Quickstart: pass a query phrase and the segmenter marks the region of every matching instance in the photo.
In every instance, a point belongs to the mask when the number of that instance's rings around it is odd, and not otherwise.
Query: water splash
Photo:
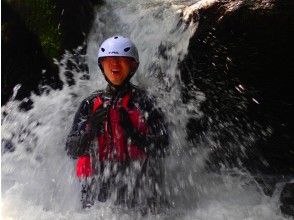
[[[200,118],[204,115],[199,109],[201,104],[205,99],[205,93],[196,90],[192,91],[195,98],[188,103],[182,103],[181,88],[182,84],[178,64],[184,57],[187,52],[189,40],[197,28],[197,23],[183,21],[175,6],[179,1],[153,1],[147,2],[140,0],[130,1],[108,1],[97,10],[97,17],[88,41],[87,56],[81,55],[81,47],[74,53],[65,52],[63,59],[58,62],[60,77],[64,84],[62,90],[52,90],[46,87],[46,92],[39,96],[32,94],[33,108],[26,112],[22,111],[18,108],[21,103],[13,98],[2,108],[2,140],[8,141],[13,148],[12,152],[2,152],[2,218],[23,219],[107,219],[154,218],[154,216],[140,216],[136,213],[122,211],[113,206],[111,202],[95,204],[93,208],[85,211],[80,209],[79,193],[80,189],[74,174],[74,162],[67,157],[64,150],[65,138],[69,131],[73,116],[77,109],[80,102],[94,90],[104,88],[106,84],[98,69],[96,59],[96,52],[99,44],[106,38],[117,33],[129,36],[138,47],[140,55],[140,67],[133,81],[140,86],[147,89],[158,98],[158,104],[163,110],[168,120],[171,139],[171,155],[165,160],[167,191],[175,208],[168,213],[159,214],[156,218],[163,219],[283,219],[279,213],[277,200],[264,195],[253,178],[245,172],[238,170],[230,170],[224,167],[219,174],[209,173],[205,168],[205,163],[210,151],[207,145],[218,145],[208,137],[196,148],[192,147],[193,143],[187,141],[186,125],[190,118]],[[79,66],[86,61],[89,66],[89,73]],[[68,80],[69,71],[71,75],[71,84]],[[88,76],[92,79],[87,81]]]

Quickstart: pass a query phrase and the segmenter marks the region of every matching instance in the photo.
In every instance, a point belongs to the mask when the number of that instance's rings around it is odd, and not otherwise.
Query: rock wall
[[[268,7],[263,7],[252,1],[215,1],[215,3],[194,13],[191,18],[200,23],[198,29],[190,41],[189,52],[184,61],[180,65],[183,83],[187,86],[183,91],[183,98],[187,101],[194,97],[189,93],[191,86],[195,86],[206,94],[207,100],[201,107],[206,116],[200,121],[191,120],[189,127],[191,140],[201,138],[201,132],[210,130],[217,134],[216,139],[220,141],[221,148],[213,150],[211,159],[213,168],[216,164],[239,165],[239,158],[245,166],[253,172],[260,172],[272,174],[294,174],[294,127],[293,104],[294,96],[292,84],[293,83],[294,59],[294,4],[290,1],[275,1]],[[247,148],[245,153],[233,147],[243,142]],[[253,145],[247,142],[250,138],[254,139]],[[234,8],[231,4],[239,2],[238,6]]]
[[[41,92],[37,85],[43,84],[48,85],[54,88],[61,88],[62,85],[57,74],[57,68],[53,63],[53,58],[60,58],[64,51],[73,49],[80,45],[82,45],[90,29],[94,15],[94,6],[101,2],[97,0],[61,0],[57,1],[43,0],[45,1],[31,0],[24,1],[20,0],[13,0],[9,1],[2,1],[2,84],[2,101],[2,105],[6,103],[9,98],[12,94],[13,87],[17,84],[21,84],[22,86],[18,93],[17,99],[22,99],[27,96],[33,91],[37,93]]]
[[[22,99],[23,97],[29,96],[32,91],[38,92],[38,85],[41,81],[56,88],[60,85],[56,70],[51,61],[45,54],[42,46],[37,35],[34,32],[30,31],[21,18],[11,6],[4,1],[2,1],[2,36],[1,40],[2,46],[2,67],[1,72],[2,76],[1,87],[2,106],[7,101],[12,94],[13,87],[17,84],[21,84],[22,86],[18,94],[18,98]]]
[[[180,66],[183,83],[183,99],[187,102],[195,97],[190,92],[195,87],[205,93],[207,100],[200,106],[205,116],[200,120],[190,120],[188,127],[190,140],[196,145],[207,136],[215,140],[215,144],[210,147],[212,152],[207,164],[210,169],[217,170],[223,165],[232,167],[239,166],[252,172],[263,187],[265,193],[271,195],[277,182],[290,181],[294,174],[294,113],[293,75],[294,71],[294,3],[290,0],[286,1],[209,1],[214,4],[206,4],[200,10],[182,14],[187,19],[192,19],[198,23],[198,29],[190,41],[188,54]],[[281,210],[285,215],[294,216],[293,201],[293,183],[287,183],[281,194]],[[264,174],[269,174],[272,178],[266,179]],[[199,7],[200,3],[194,7]]]

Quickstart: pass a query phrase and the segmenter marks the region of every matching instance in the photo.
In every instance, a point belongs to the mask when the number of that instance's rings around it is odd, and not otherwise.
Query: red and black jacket
[[[140,89],[129,83],[118,89],[109,86],[105,91],[98,91],[86,99],[82,102],[78,111],[75,116],[71,131],[67,139],[66,148],[68,155],[73,158],[77,158],[86,155],[92,154],[97,156],[96,160],[103,161],[107,160],[114,161],[138,160],[143,159],[147,156],[151,156],[155,157],[164,155],[168,142],[168,131],[161,110],[155,107],[155,103],[153,98],[147,95],[146,91]],[[103,122],[103,129],[99,131],[94,131],[96,135],[89,136],[89,118],[92,113],[102,106],[108,106],[107,116]],[[139,133],[142,138],[135,141],[129,139],[123,129],[120,123],[120,117],[119,108],[123,108],[128,114],[132,125]],[[95,138],[98,144],[98,148],[93,145]]]

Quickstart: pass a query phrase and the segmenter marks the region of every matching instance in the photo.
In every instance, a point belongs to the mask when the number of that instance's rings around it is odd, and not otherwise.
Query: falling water
[[[254,179],[246,172],[239,169],[222,168],[219,173],[208,172],[205,168],[205,162],[208,158],[209,152],[209,135],[206,143],[201,143],[196,149],[187,139],[186,126],[190,118],[199,119],[204,114],[198,109],[205,98],[205,92],[191,91],[196,98],[184,104],[181,97],[181,88],[182,84],[178,64],[185,56],[190,39],[197,29],[197,24],[192,21],[184,22],[180,12],[196,1],[172,1],[158,0],[146,1],[140,0],[128,1],[124,0],[116,1],[109,1],[97,8],[97,15],[87,42],[87,56],[79,54],[82,48],[78,48],[74,53],[65,53],[62,59],[55,62],[59,67],[60,77],[64,83],[62,90],[52,90],[48,88],[44,88],[46,92],[39,96],[32,94],[33,108],[28,111],[23,111],[18,108],[21,102],[12,98],[2,109],[2,211],[3,219],[128,219],[132,218],[167,219],[284,219],[279,210],[278,192],[272,197],[266,196]],[[136,213],[119,210],[111,201],[104,203],[97,202],[92,208],[83,211],[80,206],[80,188],[79,183],[75,176],[74,161],[68,158],[64,150],[65,140],[68,133],[75,113],[81,101],[95,90],[104,88],[106,83],[98,68],[96,51],[103,40],[115,34],[129,36],[137,46],[140,56],[140,66],[133,80],[134,83],[146,89],[157,98],[158,104],[162,109],[169,125],[170,141],[170,155],[165,159],[166,179],[165,179],[170,201],[173,206],[169,211],[155,215],[140,216]],[[66,71],[71,71],[73,75],[74,85],[69,85],[66,76]],[[89,67],[90,80],[87,79],[87,74],[80,66],[86,61]],[[67,65],[71,61],[71,68]]]

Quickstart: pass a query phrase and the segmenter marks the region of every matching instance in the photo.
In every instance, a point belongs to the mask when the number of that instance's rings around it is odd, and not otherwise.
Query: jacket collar
[[[133,86],[129,81],[128,83],[126,83],[119,87],[115,87],[109,84],[108,85],[106,89],[106,95],[109,96],[114,96],[121,97],[127,93],[129,91],[130,91]]]

